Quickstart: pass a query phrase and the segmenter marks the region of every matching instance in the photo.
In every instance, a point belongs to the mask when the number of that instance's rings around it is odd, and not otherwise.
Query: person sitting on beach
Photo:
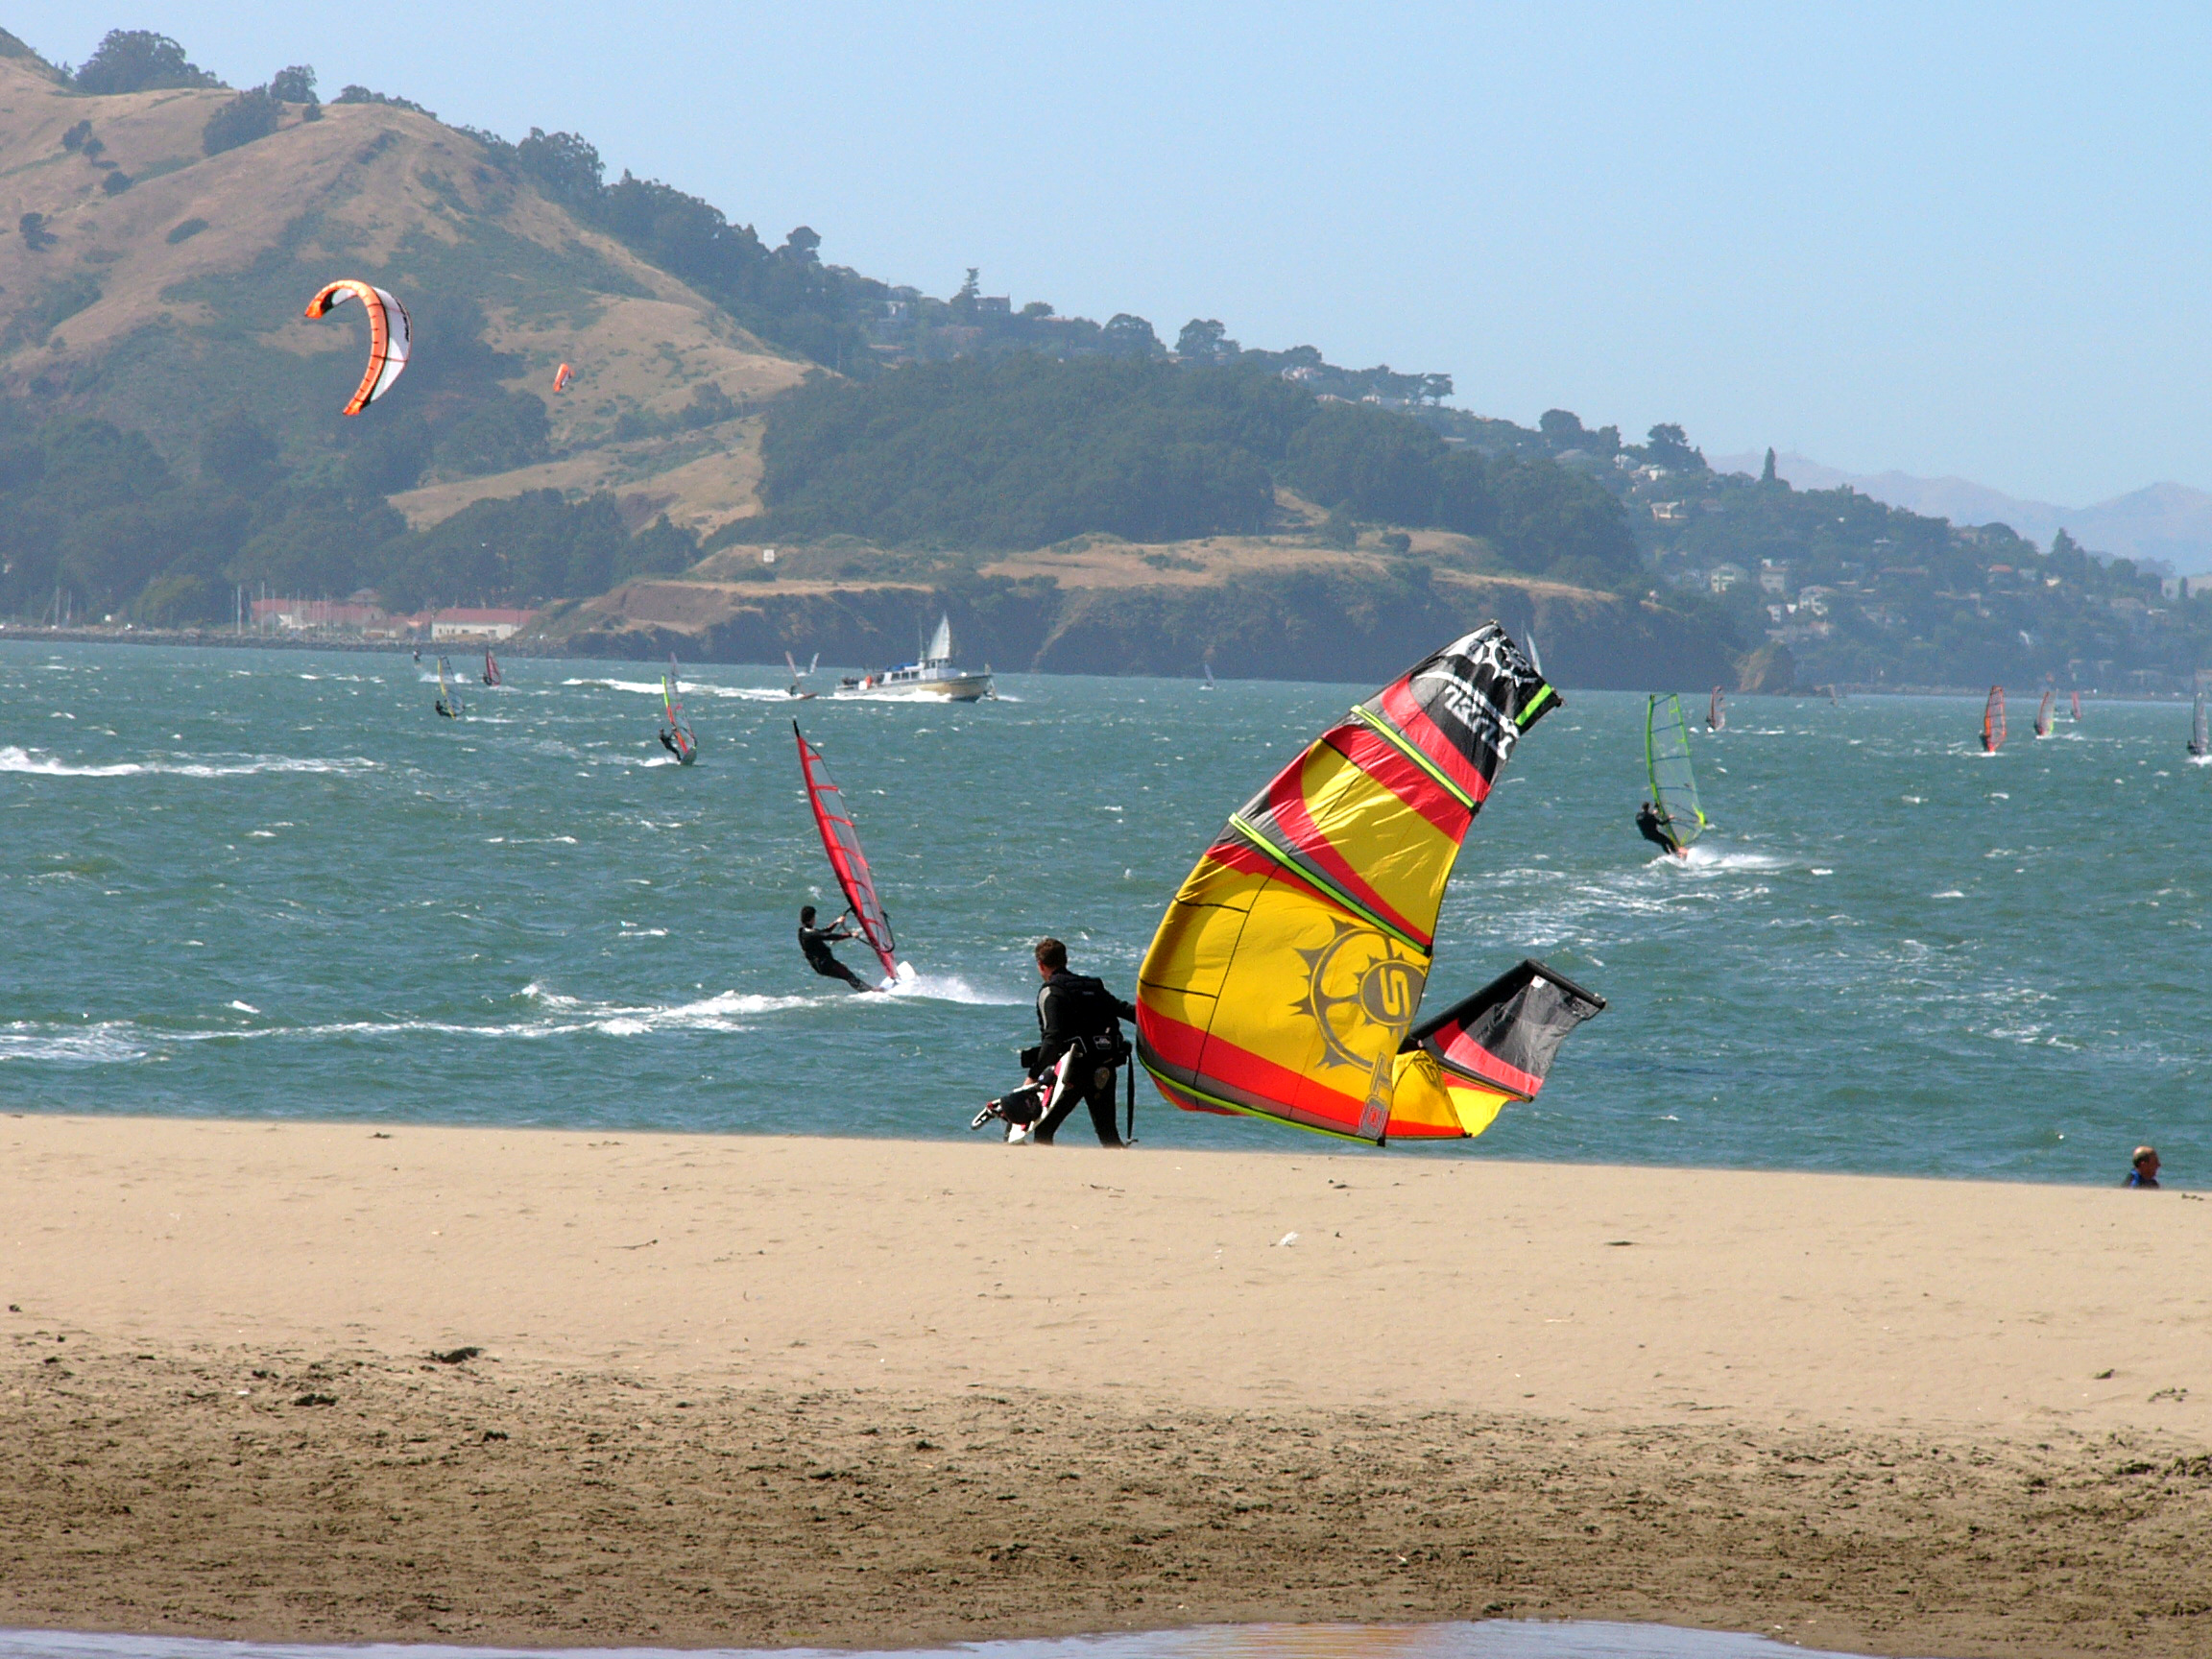
[[[816,907],[807,904],[800,911],[798,934],[799,945],[810,967],[821,976],[844,979],[854,991],[866,993],[873,989],[834,955],[831,947],[834,943],[851,940],[859,936],[843,926],[844,916],[828,927],[816,927]]]
[[[2156,1178],[2160,1167],[2160,1160],[2154,1147],[2144,1145],[2135,1149],[2132,1159],[2132,1169],[2123,1185],[2131,1189],[2158,1189],[2160,1184]]]
[[[1136,1018],[1135,1006],[1112,995],[1099,979],[1070,974],[1064,942],[1048,937],[1037,942],[1034,952],[1042,982],[1036,1002],[1041,1043],[1022,1055],[1031,1082],[1048,1082],[1046,1112],[1029,1136],[1032,1144],[1051,1144],[1055,1134],[1079,1101],[1087,1104],[1100,1144],[1118,1147],[1124,1143],[1115,1125],[1114,1100],[1118,1069],[1132,1058],[1118,1021]]]

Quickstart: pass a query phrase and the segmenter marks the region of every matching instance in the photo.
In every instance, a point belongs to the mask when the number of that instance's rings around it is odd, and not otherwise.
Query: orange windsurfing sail
[[[1982,742],[1984,753],[1993,753],[2002,746],[2006,736],[2006,720],[2005,694],[2002,685],[1993,685],[1985,705]]]
[[[1390,1137],[1458,1138],[1482,1133],[1507,1099],[1533,1097],[1565,1036],[1604,1003],[1538,963],[1527,963],[1419,1028],[1414,1027],[1432,962],[1439,907],[1463,839],[1519,737],[1560,700],[1495,622],[1439,650],[1329,729],[1228,822],[1171,902],[1139,973],[1139,1054],[1163,1094],[1185,1110],[1247,1115],[1379,1143]]]

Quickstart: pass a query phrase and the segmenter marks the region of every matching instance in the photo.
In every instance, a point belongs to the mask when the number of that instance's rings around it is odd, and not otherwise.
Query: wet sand
[[[1263,1619],[1622,1618],[1770,1631],[1815,1647],[1943,1655],[2212,1652],[2212,1206],[2190,1193],[1549,1166],[1328,1150],[1243,1154],[835,1141],[25,1117],[0,1125],[0,1623],[325,1640],[858,1646]]]

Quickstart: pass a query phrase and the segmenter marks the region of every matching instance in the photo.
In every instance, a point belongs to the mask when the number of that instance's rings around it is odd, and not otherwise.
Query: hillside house
[[[432,639],[505,640],[529,623],[535,613],[532,610],[494,608],[449,608],[433,612],[430,631]]]

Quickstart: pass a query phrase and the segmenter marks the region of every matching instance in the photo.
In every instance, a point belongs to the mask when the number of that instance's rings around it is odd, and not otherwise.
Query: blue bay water
[[[1016,1080],[1011,1052],[1031,1038],[1029,940],[1050,930],[1124,992],[1166,900],[1223,818],[1368,686],[1002,677],[1003,699],[970,707],[782,697],[769,670],[702,667],[690,684],[703,760],[681,770],[654,743],[658,683],[641,665],[517,660],[457,725],[433,716],[434,686],[406,656],[6,644],[0,667],[0,1109],[966,1138],[974,1107]],[[1611,999],[1569,1044],[1544,1095],[1475,1142],[1382,1154],[1688,1164],[2112,1183],[2137,1141],[2155,1141],[2178,1184],[2200,1185],[2212,1161],[2205,1037],[2212,774],[2185,757],[2185,708],[2095,703],[2079,724],[1980,755],[1978,702],[1739,698],[1726,732],[1695,739],[1714,830],[1686,867],[1651,857],[1630,823],[1642,792],[1642,697],[1574,692],[1524,743],[1467,843],[1441,927],[1432,1006],[1533,952]],[[841,906],[805,810],[792,742],[795,712],[847,790],[918,984],[898,996],[859,998],[806,972],[792,939],[800,902]],[[1312,1151],[1310,1138],[1264,1124],[1179,1115],[1141,1090],[1139,1135],[1151,1142]]]

